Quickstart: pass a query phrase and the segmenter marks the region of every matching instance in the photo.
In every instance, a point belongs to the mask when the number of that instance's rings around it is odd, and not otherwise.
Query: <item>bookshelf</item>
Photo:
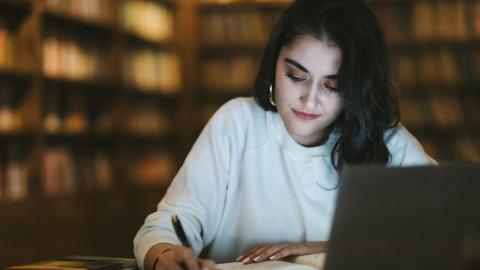
[[[478,91],[480,79],[478,72],[478,57],[480,45],[479,32],[480,2],[467,0],[409,1],[382,1],[372,0],[370,3],[383,24],[390,47],[393,68],[394,84],[400,98],[402,121],[417,137],[429,153],[441,162],[458,161],[480,161],[480,123],[476,116],[479,112],[480,98]]]
[[[178,14],[179,6],[176,1],[160,0],[0,0],[0,219],[5,220],[0,227],[0,269],[11,264],[67,254],[88,254],[92,252],[114,256],[131,256],[131,241],[146,215],[153,211],[181,162],[178,121],[185,88],[182,49],[177,40]],[[9,249],[8,246],[22,246],[25,250]]]
[[[283,10],[293,1],[256,1],[252,0],[218,1],[210,1],[204,0],[197,3],[198,29],[196,39],[198,44],[197,55],[197,68],[198,72],[196,97],[198,102],[200,116],[195,124],[194,138],[219,106],[229,99],[239,96],[250,96],[263,49],[273,25]]]

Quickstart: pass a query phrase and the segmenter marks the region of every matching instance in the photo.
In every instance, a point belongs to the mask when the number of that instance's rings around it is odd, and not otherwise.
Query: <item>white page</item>
[[[322,270],[324,267],[324,265],[326,257],[326,253],[313,253],[315,254],[304,255],[295,257],[292,261],[296,264],[302,264],[311,266],[315,268],[316,269]]]
[[[241,262],[237,262],[218,264],[216,267],[217,270],[263,270],[267,269],[284,270],[317,270],[314,267],[306,265],[298,264],[282,261],[266,261],[259,263],[245,264]]]

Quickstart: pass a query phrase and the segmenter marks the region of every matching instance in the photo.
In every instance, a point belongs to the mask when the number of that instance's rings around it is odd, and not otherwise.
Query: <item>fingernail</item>
[[[242,261],[244,264],[245,264],[249,262],[250,262],[250,258],[248,257],[246,258]]]
[[[269,257],[270,260],[274,260],[276,257],[277,256],[273,255]]]
[[[260,256],[258,256],[254,258],[253,261],[257,262],[260,258]]]

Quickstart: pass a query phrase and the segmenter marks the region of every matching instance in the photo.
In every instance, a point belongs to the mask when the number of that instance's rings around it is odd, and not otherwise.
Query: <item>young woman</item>
[[[248,263],[279,259],[284,257],[325,251],[332,221],[339,173],[345,166],[363,164],[390,166],[404,166],[434,163],[423,150],[417,140],[399,123],[398,108],[389,80],[389,68],[385,41],[377,20],[363,0],[296,0],[283,14],[273,29],[262,60],[255,84],[255,98],[237,98],[227,103],[218,110],[209,122],[194,145],[155,213],[149,215],[134,239],[135,254],[141,268],[149,270],[172,269],[213,269],[213,262],[197,259],[196,255],[208,246],[211,259],[217,262],[238,260]],[[191,249],[181,246],[172,226],[171,217],[174,213],[180,217]]]

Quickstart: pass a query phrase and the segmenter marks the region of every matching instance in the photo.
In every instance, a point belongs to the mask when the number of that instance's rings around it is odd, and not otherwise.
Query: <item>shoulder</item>
[[[384,139],[388,149],[391,155],[391,160],[390,165],[394,166],[425,165],[435,164],[437,162],[431,158],[424,150],[422,146],[418,140],[401,124],[393,128],[386,131],[384,135]]]
[[[256,118],[255,116],[259,114],[263,109],[259,107],[256,103],[253,98],[247,97],[238,97],[230,100],[221,106],[215,113],[212,117],[210,121],[213,122],[221,122],[227,126],[230,124],[244,124]]]
[[[225,103],[221,106],[217,112],[230,113],[238,113],[257,110],[257,109],[261,109],[252,97],[238,97],[230,100]]]
[[[219,108],[210,121],[213,129],[225,133],[237,143],[245,142],[244,147],[248,149],[257,147],[264,144],[276,135],[274,127],[273,129],[272,116],[273,112],[269,112],[265,110],[257,104],[253,97],[238,97],[227,102]]]
[[[208,125],[211,125],[225,129],[245,130],[255,128],[261,126],[265,127],[267,119],[268,112],[266,111],[257,104],[253,97],[239,97],[228,101],[217,110],[209,121]]]

